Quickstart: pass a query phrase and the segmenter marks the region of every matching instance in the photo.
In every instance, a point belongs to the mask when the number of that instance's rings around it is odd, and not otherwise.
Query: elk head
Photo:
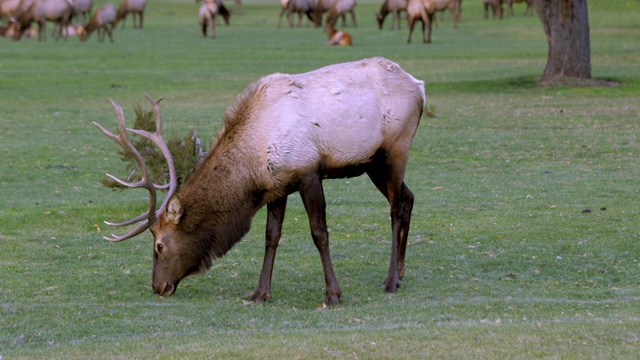
[[[162,136],[162,120],[159,103],[162,99],[155,100],[145,95],[152,105],[156,116],[156,130],[152,132],[136,129],[127,128],[121,106],[110,100],[118,115],[118,135],[113,134],[97,123],[93,122],[105,135],[120,145],[134,157],[141,171],[142,179],[136,182],[129,182],[107,174],[112,179],[123,186],[133,188],[145,188],[149,193],[150,203],[147,212],[127,221],[119,223],[105,222],[109,225],[120,227],[140,222],[134,229],[124,235],[118,236],[104,237],[107,241],[118,242],[137,236],[149,228],[154,237],[153,275],[152,284],[155,293],[165,296],[170,296],[176,291],[178,283],[185,277],[199,271],[201,262],[195,258],[193,253],[184,249],[182,237],[184,232],[177,231],[182,213],[182,206],[179,199],[175,194],[177,187],[177,177],[174,161],[167,145]],[[159,148],[166,160],[170,178],[169,183],[161,185],[153,183],[147,166],[143,157],[131,142],[128,132],[150,140]],[[156,211],[157,190],[169,190],[160,208]]]

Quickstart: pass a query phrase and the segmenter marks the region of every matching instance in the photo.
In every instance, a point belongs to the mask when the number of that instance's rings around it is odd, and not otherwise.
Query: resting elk
[[[342,30],[337,30],[332,22],[327,22],[325,28],[325,32],[327,33],[329,41],[324,46],[331,46],[335,45],[342,46],[352,46],[352,38],[350,34],[346,31]]]
[[[131,12],[133,19],[133,27],[136,28],[137,27],[141,29],[143,28],[144,13],[147,2],[147,0],[123,0],[123,1],[117,10],[116,25],[122,20],[122,28],[125,28],[126,16]],[[138,26],[136,26],[136,15],[139,20]]]
[[[390,204],[392,235],[390,266],[384,284],[384,292],[395,293],[405,272],[405,253],[414,197],[404,181],[410,146],[420,120],[426,100],[423,82],[416,79],[389,60],[380,57],[327,66],[307,73],[292,75],[278,73],[266,76],[249,86],[226,112],[223,129],[201,165],[178,187],[173,159],[162,137],[162,121],[159,102],[147,96],[154,108],[157,124],[154,132],[126,128],[122,107],[111,101],[117,113],[119,134],[115,135],[94,122],[108,137],[135,155],[142,172],[142,181],[131,183],[110,176],[123,185],[148,189],[150,204],[147,213],[114,226],[139,224],[127,234],[106,239],[114,242],[128,239],[149,229],[153,235],[153,289],[158,295],[171,296],[182,279],[191,274],[203,273],[211,267],[213,259],[222,256],[248,232],[252,218],[260,208],[267,205],[265,256],[258,285],[251,298],[255,303],[270,299],[272,272],[289,194],[299,192],[308,215],[312,238],[319,252],[325,275],[326,290],[325,305],[339,304],[342,292],[335,275],[330,254],[322,179],[352,177],[366,173]],[[155,142],[167,159],[170,177],[169,184],[159,185],[152,183],[143,159],[131,142],[127,133],[139,135]],[[160,187],[169,191],[159,209],[155,211],[156,191]]]
[[[112,34],[115,27],[117,12],[115,6],[110,3],[106,3],[99,8],[98,8],[85,28],[83,33],[80,36],[81,41],[86,41],[94,31],[98,31],[98,41],[103,42],[106,35],[108,35],[112,43],[114,42]]]

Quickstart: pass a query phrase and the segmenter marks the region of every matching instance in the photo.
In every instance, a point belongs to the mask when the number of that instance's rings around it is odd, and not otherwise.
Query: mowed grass
[[[319,28],[277,28],[278,1],[246,0],[243,15],[233,15],[230,26],[218,25],[215,41],[198,37],[197,5],[190,1],[158,0],[149,3],[144,29],[119,28],[114,32],[115,44],[97,42],[95,34],[85,44],[72,37],[66,42],[0,39],[0,358],[30,358],[459,358],[636,358],[640,344],[640,308],[639,177],[640,71],[639,4],[633,0],[589,1],[593,77],[618,82],[616,87],[578,88],[545,88],[535,85],[546,64],[547,44],[538,18],[523,16],[524,6],[516,6],[516,16],[501,21],[483,20],[480,1],[464,1],[463,20],[455,31],[447,14],[433,31],[433,45],[423,45],[417,32],[408,46],[406,23],[401,31],[378,30],[373,14],[382,2],[369,0],[357,2],[358,28],[348,28],[355,40],[352,48],[324,48],[325,36]],[[99,185],[106,172],[127,175],[115,152],[119,149],[91,124],[92,120],[115,129],[116,115],[107,98],[122,104],[130,121],[135,103],[148,106],[142,94],[166,98],[162,103],[166,131],[184,134],[196,126],[204,139],[212,139],[220,128],[224,110],[249,83],[270,72],[298,72],[372,56],[386,56],[426,83],[428,107],[436,116],[423,118],[413,145],[406,180],[416,197],[407,255],[407,274],[397,295],[384,294],[381,287],[388,266],[390,246],[389,206],[365,177],[324,182],[334,267],[344,293],[341,306],[323,310],[324,284],[320,260],[309,234],[306,216],[298,195],[291,196],[274,274],[272,300],[253,306],[246,301],[256,285],[263,257],[264,209],[255,217],[252,231],[205,275],[186,278],[172,298],[161,298],[151,293],[151,234],[116,244],[101,240],[113,231],[102,222],[128,219],[143,211],[148,203],[145,191],[114,192]]]

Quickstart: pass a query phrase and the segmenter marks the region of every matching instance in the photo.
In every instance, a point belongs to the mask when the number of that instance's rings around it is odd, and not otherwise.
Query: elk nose
[[[154,287],[154,292],[159,295],[168,297],[172,295],[175,291],[176,289],[175,285],[166,282],[161,285],[162,286],[156,287]]]

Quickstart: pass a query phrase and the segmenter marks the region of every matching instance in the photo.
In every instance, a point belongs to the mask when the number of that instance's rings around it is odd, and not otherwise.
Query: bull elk
[[[299,192],[308,215],[312,238],[319,252],[325,275],[327,305],[339,304],[342,292],[333,269],[330,253],[322,179],[360,176],[365,172],[390,204],[392,235],[390,266],[384,284],[384,292],[395,293],[405,272],[405,253],[414,197],[404,181],[410,146],[420,120],[426,100],[423,82],[416,79],[389,60],[380,57],[329,66],[305,73],[292,75],[278,73],[266,76],[249,86],[226,112],[223,129],[201,165],[178,187],[173,159],[162,137],[162,120],[159,101],[150,98],[156,117],[156,130],[152,132],[126,128],[122,107],[110,100],[118,115],[118,136],[94,122],[101,131],[135,156],[142,173],[142,180],[133,184],[108,175],[124,186],[147,189],[150,195],[149,209],[144,214],[114,226],[139,224],[126,235],[105,237],[108,241],[123,241],[150,229],[153,236],[153,289],[158,295],[171,296],[182,279],[191,274],[203,273],[211,267],[213,259],[223,256],[248,232],[252,218],[261,207],[267,206],[266,236],[264,261],[257,288],[250,298],[255,302],[267,301],[271,295],[272,272],[289,194]],[[170,180],[166,185],[153,184],[142,157],[131,143],[127,133],[139,135],[154,142],[167,160]],[[169,189],[159,209],[155,209],[158,189]]]

